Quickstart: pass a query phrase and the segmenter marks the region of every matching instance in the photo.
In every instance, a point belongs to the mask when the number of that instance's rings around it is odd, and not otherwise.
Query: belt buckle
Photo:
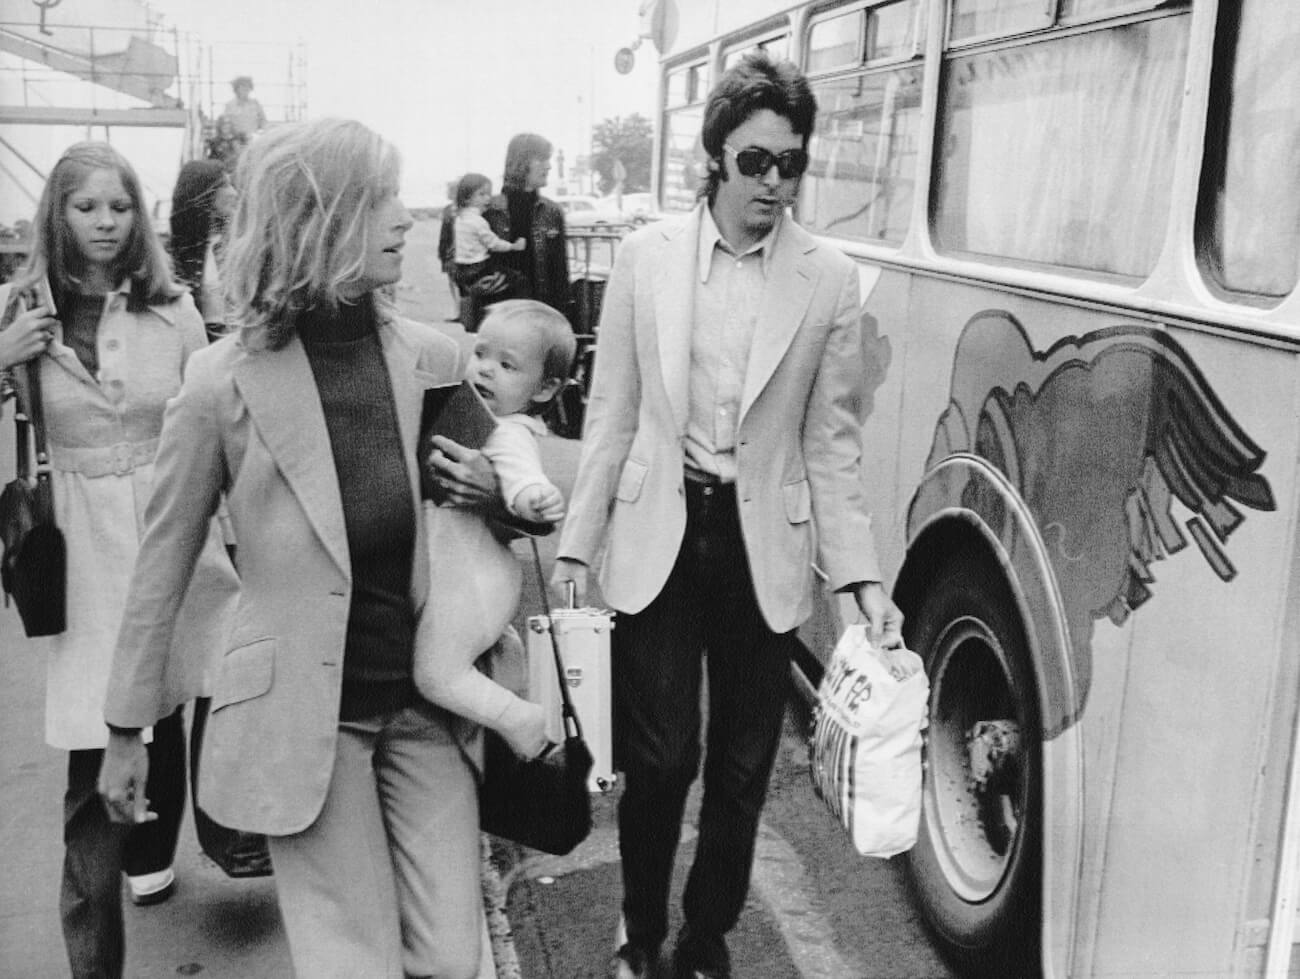
[[[134,470],[133,446],[129,443],[116,443],[111,450],[111,459],[114,473],[120,476],[129,474]]]

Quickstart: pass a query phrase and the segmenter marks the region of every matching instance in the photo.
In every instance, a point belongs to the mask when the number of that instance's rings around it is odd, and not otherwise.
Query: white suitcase
[[[612,754],[612,704],[610,650],[610,635],[613,625],[613,612],[592,608],[566,609],[554,609],[555,628],[572,702],[594,762],[588,782],[591,792],[606,792],[615,782]],[[548,717],[547,736],[556,743],[563,743],[562,705],[546,615],[529,616],[526,641],[529,681],[527,699],[539,703],[546,709]]]

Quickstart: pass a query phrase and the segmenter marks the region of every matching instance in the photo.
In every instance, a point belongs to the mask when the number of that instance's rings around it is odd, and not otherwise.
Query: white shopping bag
[[[921,807],[921,732],[926,725],[929,684],[919,656],[908,650],[893,650],[894,671],[870,645],[865,624],[850,626],[840,638],[820,686],[810,751],[811,773],[816,790],[851,837],[856,849],[863,855],[887,858],[910,849],[916,841]]]

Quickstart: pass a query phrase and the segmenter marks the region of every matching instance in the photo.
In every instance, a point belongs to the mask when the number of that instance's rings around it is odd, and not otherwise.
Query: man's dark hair
[[[508,145],[502,183],[503,190],[523,190],[526,184],[529,166],[536,159],[549,159],[552,153],[552,144],[542,136],[532,133],[519,133],[512,137]]]
[[[719,183],[725,179],[724,144],[731,133],[759,110],[767,109],[788,120],[806,150],[815,122],[817,103],[805,76],[790,61],[774,61],[765,51],[750,52],[723,74],[707,98],[701,134],[702,145],[710,161],[706,180],[699,194],[712,203]]]

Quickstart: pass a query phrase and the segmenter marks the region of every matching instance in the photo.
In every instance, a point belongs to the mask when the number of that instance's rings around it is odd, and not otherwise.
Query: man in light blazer
[[[857,271],[849,258],[816,242],[787,215],[805,168],[817,103],[795,66],[751,54],[722,77],[705,107],[702,140],[710,165],[702,202],[687,218],[655,224],[623,240],[607,287],[580,465],[552,583],[560,592],[571,579],[584,597],[588,567],[603,555],[599,586],[619,617],[612,634],[617,754],[626,781],[618,816],[624,885],[623,926],[609,975],[621,978],[655,976],[667,927],[667,897],[686,796],[700,764],[701,655],[707,653],[709,714],[699,840],[684,895],[684,925],[673,955],[674,976],[718,979],[731,975],[725,935],[735,924],[747,895],[757,826],[781,730],[794,629],[811,614],[814,555],[835,590],[852,593],[879,643],[900,646],[901,616],[881,584],[860,470],[864,387]]]

